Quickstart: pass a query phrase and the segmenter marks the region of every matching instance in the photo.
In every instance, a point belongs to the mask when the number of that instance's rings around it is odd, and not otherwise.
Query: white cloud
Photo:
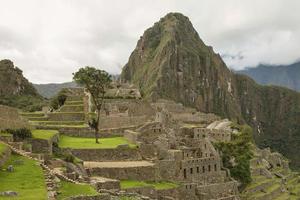
[[[87,0],[28,0],[24,1],[12,0],[0,0],[0,59],[9,58],[23,70],[26,77],[31,81],[37,83],[60,82],[71,81],[72,73],[82,66],[89,65],[100,67],[112,73],[119,73],[135,46],[137,41],[145,29],[151,26],[168,12],[181,12],[190,18],[200,36],[206,44],[213,46],[216,52],[225,55],[234,55],[223,57],[229,67],[239,69],[249,66],[254,66],[260,63],[285,64],[293,62],[299,58],[300,46],[300,14],[298,10],[300,4],[299,0],[242,0],[230,0],[226,1],[212,0],[192,0],[188,1],[176,0],[153,0],[149,1],[131,0]]]

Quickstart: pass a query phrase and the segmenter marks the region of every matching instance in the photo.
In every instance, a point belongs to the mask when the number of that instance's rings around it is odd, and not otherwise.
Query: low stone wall
[[[85,196],[86,195],[75,196],[67,198],[67,200],[111,200],[111,196],[108,194],[101,194],[97,195],[93,195],[89,196],[87,195]]]
[[[19,116],[17,109],[12,108],[7,106],[0,105],[0,130],[4,130],[9,128],[12,129],[24,128],[25,127],[29,128],[29,124]]]
[[[65,112],[66,113],[60,112],[62,113],[58,112],[53,112],[55,113],[49,113],[47,114],[49,119],[49,121],[84,121],[85,119],[85,114],[82,112],[75,112],[71,113]]]
[[[71,151],[73,155],[79,158],[84,161],[109,161],[128,160],[126,161],[135,160],[141,160],[141,157],[138,149],[136,148],[118,148],[114,149],[72,149]]]
[[[92,184],[96,189],[98,191],[105,189],[110,190],[114,189],[115,190],[120,190],[121,186],[120,185],[120,181],[115,179],[109,179],[101,177],[91,177],[91,182]]]
[[[6,162],[9,158],[11,154],[11,150],[8,146],[1,155],[1,152],[0,155],[0,167],[2,167]]]
[[[158,199],[158,195],[157,192],[153,186],[145,186],[147,187],[143,187],[131,188],[125,189],[126,192],[132,193],[136,193],[140,194],[144,196],[147,196],[153,199]]]
[[[147,187],[143,187],[131,188],[125,189],[125,191],[131,193],[136,193],[145,196],[147,196],[153,199],[167,199],[168,197],[174,199],[183,199],[180,197],[183,190],[179,187],[170,189],[158,190],[155,189],[154,186],[145,186]]]
[[[0,135],[0,140],[6,142],[6,143],[11,142],[13,142],[13,136],[11,135]]]

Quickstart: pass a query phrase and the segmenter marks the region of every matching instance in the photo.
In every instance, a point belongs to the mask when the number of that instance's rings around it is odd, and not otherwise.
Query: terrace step
[[[75,95],[73,96],[68,96],[66,101],[82,101],[83,100],[83,96]]]
[[[69,127],[76,128],[84,128],[88,127],[88,126],[84,124],[82,125],[35,125],[36,130],[37,129],[41,129],[56,130],[61,130],[59,129]]]
[[[64,104],[65,105],[83,105],[84,102],[82,100],[80,101],[71,101],[67,100]]]
[[[84,110],[84,105],[82,104],[78,104],[80,105],[65,105],[60,108],[60,112],[83,112]]]
[[[44,116],[42,117],[28,117],[27,119],[30,121],[47,121],[48,119],[48,117]]]
[[[258,195],[257,193],[250,197],[249,199],[264,200],[272,200],[276,197],[280,195],[281,195],[282,191],[281,193],[281,185],[279,183],[275,183],[264,189],[264,191],[261,191]]]
[[[274,199],[275,200],[290,200],[290,196],[288,192],[284,192],[286,193],[283,193],[279,196]]]
[[[43,117],[44,115],[44,113],[42,112],[23,112],[21,113],[20,114],[20,115],[27,118],[30,117]]]

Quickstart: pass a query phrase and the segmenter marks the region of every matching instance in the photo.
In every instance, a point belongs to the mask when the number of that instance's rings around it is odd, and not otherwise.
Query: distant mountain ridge
[[[50,98],[56,95],[61,89],[66,88],[72,88],[77,87],[77,84],[73,82],[68,82],[64,83],[58,83],[40,84],[33,84],[33,86],[37,89],[38,93],[42,95],[44,97],[49,99]]]
[[[248,75],[249,76],[259,83],[265,85],[274,85],[283,86],[297,91],[300,92],[300,62],[298,62],[288,65],[280,65],[276,66],[272,65],[262,65],[262,64],[254,68],[248,68],[244,70],[237,71],[237,73],[242,74]]]

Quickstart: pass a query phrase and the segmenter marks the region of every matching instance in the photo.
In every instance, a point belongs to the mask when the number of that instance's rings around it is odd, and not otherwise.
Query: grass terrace
[[[129,180],[122,180],[121,183],[121,189],[136,188],[143,187],[152,186],[157,190],[161,190],[172,189],[178,187],[179,185],[175,183],[171,182],[165,182],[167,181],[159,182],[147,182],[143,181]]]
[[[42,124],[47,125],[82,125],[86,122],[84,121],[31,121],[32,123],[37,124],[44,125]]]
[[[56,130],[43,130],[35,129],[37,130],[32,130],[32,134],[33,138],[42,139],[49,140],[57,134],[58,134],[58,131]]]
[[[12,197],[4,197],[0,196],[0,200],[14,200],[12,199],[21,200],[40,200],[47,199],[47,193],[45,181],[42,169],[36,162],[28,159],[21,156],[16,155],[12,155],[9,160],[4,167],[5,169],[9,165],[14,165],[14,172],[0,171],[0,192],[7,191],[16,191],[18,194],[18,196],[14,198]],[[14,163],[18,160],[22,160],[24,164],[18,164]]]
[[[1,156],[3,152],[4,152],[7,147],[5,144],[1,143],[0,144],[0,156]]]
[[[83,195],[94,195],[98,194],[94,188],[89,185],[78,185],[73,183],[65,182],[67,181],[62,181],[60,184],[59,191],[58,200],[62,200],[68,198],[72,196]]]
[[[128,142],[124,137],[103,138],[100,138],[99,141],[100,142],[99,144],[95,143],[95,138],[87,138],[73,137],[62,135],[60,137],[59,146],[62,148],[84,149],[112,149],[117,148],[117,146],[125,144],[128,144],[130,148],[136,148],[136,145]]]

